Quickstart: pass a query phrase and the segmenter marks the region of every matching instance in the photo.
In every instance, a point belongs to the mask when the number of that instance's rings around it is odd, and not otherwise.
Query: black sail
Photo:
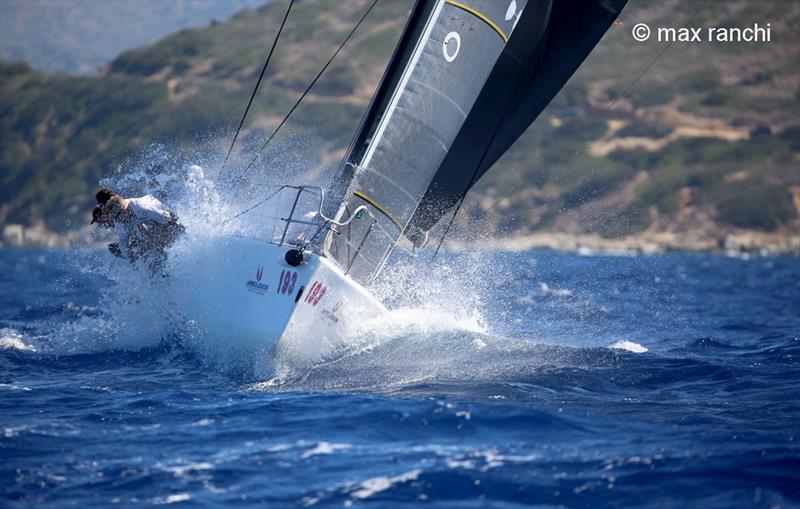
[[[331,192],[332,203],[343,203],[337,212],[338,221],[347,218],[358,206],[366,206],[372,214],[329,236],[325,249],[354,279],[368,284],[380,271],[386,259],[404,235],[416,243],[521,134],[559,90],[609,26],[624,4],[624,0],[418,0],[348,157],[348,164],[341,170]]]
[[[410,225],[427,232],[454,205],[518,138],[537,117],[572,75],[598,42],[621,11],[627,0],[530,0],[509,42],[498,61],[474,106],[419,206]]]

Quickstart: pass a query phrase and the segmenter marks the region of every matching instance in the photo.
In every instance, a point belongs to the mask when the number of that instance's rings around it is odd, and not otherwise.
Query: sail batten
[[[461,2],[454,0],[445,0],[447,4],[452,5],[469,13],[486,23],[500,36],[504,43],[508,43],[508,37],[504,31],[494,22],[490,18],[479,11]]]
[[[419,41],[408,66],[405,70],[399,84],[394,93],[386,112],[381,120],[374,138],[361,163],[362,166],[369,166],[376,148],[383,136],[387,127],[390,123],[394,112],[416,67],[442,9],[443,2],[439,1],[431,16],[426,29]]]

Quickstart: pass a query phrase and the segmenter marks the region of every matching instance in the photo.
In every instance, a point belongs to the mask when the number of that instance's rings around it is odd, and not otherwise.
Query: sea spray
[[[325,371],[335,363],[345,367],[355,360],[378,373],[387,368],[395,370],[387,379],[402,384],[414,380],[456,379],[467,365],[471,373],[484,375],[497,364],[479,365],[488,358],[505,358],[508,352],[516,352],[515,342],[521,338],[530,346],[533,336],[511,339],[505,335],[503,320],[514,297],[525,293],[513,285],[518,273],[499,262],[494,254],[444,253],[432,264],[425,258],[413,258],[400,254],[370,289],[392,309],[387,315],[356,321],[345,343],[321,350],[318,358],[299,360],[263,349],[240,348],[234,338],[224,333],[211,335],[199,328],[197,317],[177,315],[174,299],[201,292],[203,279],[222,277],[207,270],[226,256],[224,249],[217,249],[226,235],[241,235],[268,239],[269,214],[257,207],[250,213],[237,215],[266,198],[271,182],[290,182],[294,174],[308,176],[314,165],[302,152],[294,153],[278,144],[279,158],[264,156],[258,164],[271,164],[270,171],[245,173],[248,158],[234,157],[224,170],[212,150],[190,154],[154,146],[101,183],[129,197],[148,192],[159,197],[177,213],[187,232],[170,247],[165,279],[161,280],[105,253],[99,254],[100,262],[90,270],[112,281],[101,300],[102,316],[94,318],[98,338],[113,338],[108,345],[98,339],[97,348],[120,349],[152,346],[152,342],[172,341],[194,354],[208,367],[247,379],[267,379],[277,376],[286,382]],[[339,382],[347,386],[369,379],[345,369]],[[567,290],[552,292],[557,298],[568,294]],[[204,295],[212,303],[217,295]]]

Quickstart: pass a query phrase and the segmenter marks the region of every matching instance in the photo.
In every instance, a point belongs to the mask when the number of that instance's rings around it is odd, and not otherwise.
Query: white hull
[[[289,266],[284,257],[290,246],[280,246],[253,239],[229,236],[198,244],[193,242],[191,252],[175,252],[171,262],[172,300],[181,319],[189,328],[189,339],[213,355],[229,355],[232,351],[252,357],[260,371],[275,369],[275,360],[288,361],[294,365],[311,363],[347,343],[357,323],[385,312],[383,305],[363,287],[348,277],[328,259],[307,252],[307,261],[297,267]]]

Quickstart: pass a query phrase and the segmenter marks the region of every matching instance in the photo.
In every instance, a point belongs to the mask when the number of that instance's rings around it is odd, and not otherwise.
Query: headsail
[[[398,46],[349,155],[347,168],[340,172],[333,195],[344,199],[337,218],[342,219],[358,206],[368,205],[375,220],[352,222],[346,237],[334,233],[328,241],[328,251],[357,281],[368,282],[376,276],[401,236],[417,241],[474,182],[473,177],[483,173],[527,127],[561,87],[617,15],[624,0],[419,0],[413,9]],[[565,11],[570,7],[577,14],[570,18]]]
[[[426,231],[430,229],[508,149],[536,118],[564,85],[595,46],[623,8],[627,0],[530,0],[520,20],[513,36],[504,50],[474,106],[424,197],[412,221],[413,227]]]

